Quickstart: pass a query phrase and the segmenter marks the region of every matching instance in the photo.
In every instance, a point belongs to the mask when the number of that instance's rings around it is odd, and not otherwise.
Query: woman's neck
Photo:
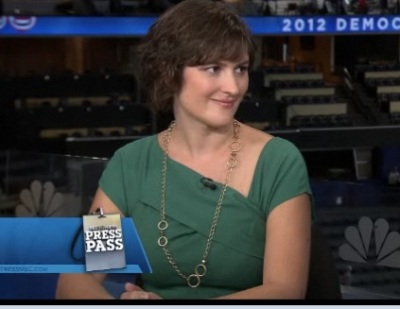
[[[233,124],[231,124],[218,128],[207,126],[206,124],[198,122],[181,120],[182,119],[177,119],[171,135],[169,150],[170,155],[173,157],[179,156],[188,159],[192,159],[223,154],[227,151],[229,143],[231,142],[233,135]]]

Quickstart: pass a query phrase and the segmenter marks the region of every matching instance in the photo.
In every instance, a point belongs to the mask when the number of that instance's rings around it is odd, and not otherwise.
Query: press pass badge
[[[120,214],[104,214],[101,206],[99,209],[99,214],[83,215],[83,224],[85,251],[86,271],[93,271],[113,269],[117,269],[126,267],[126,261],[123,240],[121,220]]]

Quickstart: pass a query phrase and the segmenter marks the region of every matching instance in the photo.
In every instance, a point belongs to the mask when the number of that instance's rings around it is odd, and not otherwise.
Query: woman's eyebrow
[[[251,62],[248,60],[246,60],[242,62],[237,63],[240,65],[247,65]]]
[[[249,65],[250,61],[248,60],[243,60],[245,61],[237,62],[235,66],[245,66]]]
[[[216,63],[214,64],[222,65],[226,65],[230,62],[230,63],[234,63],[236,65],[234,66],[248,65],[250,62],[251,61],[247,59],[245,60],[236,62],[236,61],[229,61],[223,60]]]

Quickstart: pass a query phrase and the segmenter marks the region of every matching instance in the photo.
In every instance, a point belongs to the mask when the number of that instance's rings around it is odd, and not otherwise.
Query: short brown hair
[[[245,54],[249,54],[250,66],[254,59],[254,45],[252,36],[244,21],[237,15],[223,2],[210,0],[186,0],[174,6],[158,18],[138,47],[137,62],[138,60],[137,75],[139,82],[146,92],[150,105],[154,111],[171,111],[175,94],[180,90],[182,83],[182,74],[184,66],[192,66],[217,62],[221,60],[228,60],[233,61],[238,60]]]

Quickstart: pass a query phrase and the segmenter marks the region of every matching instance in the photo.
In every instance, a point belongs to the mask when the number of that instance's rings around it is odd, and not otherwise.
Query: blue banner
[[[85,272],[84,249],[84,241],[82,231],[82,218],[0,218],[0,273],[81,273]],[[100,271],[106,273],[146,273],[151,272],[151,268],[132,220],[131,218],[122,218],[122,227],[127,267]]]
[[[0,21],[0,36],[143,36],[158,17],[93,17],[49,16],[33,17],[11,16],[1,16]],[[317,35],[366,34],[372,34],[391,33],[396,34],[400,32],[400,16],[396,15],[345,15],[341,16],[278,16],[244,17],[254,35],[258,36],[271,35]]]

